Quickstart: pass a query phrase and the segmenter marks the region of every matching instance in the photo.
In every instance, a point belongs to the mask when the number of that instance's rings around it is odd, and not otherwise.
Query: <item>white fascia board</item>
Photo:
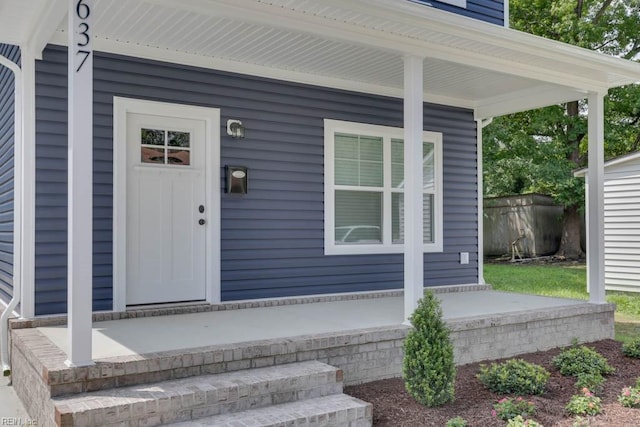
[[[349,3],[349,8],[364,13],[419,27],[426,27],[445,34],[473,41],[486,43],[493,46],[505,48],[532,55],[540,55],[571,66],[594,68],[597,63],[597,68],[604,73],[620,73],[628,78],[623,81],[616,81],[616,85],[627,84],[640,81],[640,67],[637,63],[557,41],[460,15],[450,13],[433,8],[426,8],[422,5],[409,2],[390,2],[386,0],[355,0]],[[325,2],[344,7],[344,0],[324,0]]]
[[[216,0],[215,4],[210,0],[181,0],[179,7],[174,0],[147,0],[153,3],[210,16],[222,17],[268,25],[353,44],[358,44],[394,53],[403,56],[416,56],[458,63],[482,69],[514,75],[585,90],[599,92],[606,83],[600,80],[576,76],[559,69],[554,70],[531,63],[519,63],[506,59],[488,57],[484,54],[468,50],[456,49],[423,40],[415,39],[392,33],[331,20],[283,7],[277,9],[276,15],[271,4],[252,1],[248,2],[241,0]],[[403,18],[421,26],[430,25],[439,26],[444,33],[475,40],[481,37],[488,43],[493,45],[508,44],[508,48],[521,51],[521,46],[506,38],[514,33],[527,39],[532,38],[538,39],[542,46],[532,49],[532,54],[546,56],[551,54],[545,44],[549,40],[501,27],[494,24],[483,23],[479,30],[471,32],[462,26],[473,26],[478,24],[476,20],[406,2],[394,2],[399,10],[410,7],[415,12],[420,12],[418,18],[407,13],[401,14]],[[389,2],[373,1],[364,3],[360,2],[349,3],[349,8],[353,9],[359,5],[365,11],[374,15],[375,9],[378,5],[389,7]],[[435,21],[432,15],[425,15],[423,9],[440,13],[436,15],[445,22]],[[500,36],[488,36],[483,32],[490,31],[495,32],[496,29],[509,34]],[[636,65],[635,69],[640,80],[640,66]],[[566,53],[562,62],[567,64]],[[558,43],[563,46],[575,47]],[[574,68],[578,65],[570,64]]]
[[[26,27],[26,34],[31,35],[21,45],[21,49],[28,50],[37,59],[42,59],[42,52],[54,35],[67,14],[66,0],[50,0],[45,3],[44,7],[39,10],[39,13],[32,15],[32,21]]]
[[[612,159],[604,163],[605,169],[614,166],[622,164],[639,159],[640,159],[640,151],[620,156]],[[588,168],[582,168],[574,171],[574,177],[586,177],[588,174]]]
[[[640,158],[640,151],[621,156],[612,159],[604,163],[605,168],[621,164],[638,159]]]
[[[543,49],[545,58],[549,58],[572,65],[592,67],[596,64],[600,65],[599,69],[605,72],[610,72],[614,68],[622,74],[629,73],[630,83],[640,78],[640,68],[637,63],[565,43],[513,29],[499,26],[475,19],[431,9],[427,12],[432,16],[426,16],[425,10],[420,14],[417,8],[412,10],[407,10],[414,21],[429,19],[429,28],[430,28],[457,36],[490,44],[494,46],[506,48],[533,55],[540,54],[540,50]],[[383,3],[387,0],[366,0],[366,4],[375,3]],[[505,0],[505,14],[508,15],[508,0]],[[510,17],[506,16],[506,21]]]
[[[573,172],[574,177],[576,177],[580,178],[580,177],[584,178],[587,176],[587,172],[588,172],[587,168],[583,168]]]
[[[586,98],[588,93],[554,86],[547,86],[543,88],[537,86],[531,88],[488,99],[477,105],[474,112],[476,120],[480,120],[514,113],[578,100]]]
[[[117,54],[139,58],[159,61],[248,75],[342,90],[399,98],[403,97],[402,88],[398,88],[301,72],[281,69],[254,64],[192,54],[153,47],[119,42],[112,40],[94,39],[94,51]],[[428,93],[424,93],[425,102],[462,108],[473,109],[474,103],[469,100]],[[57,45],[66,46],[65,33],[57,32],[51,42]]]

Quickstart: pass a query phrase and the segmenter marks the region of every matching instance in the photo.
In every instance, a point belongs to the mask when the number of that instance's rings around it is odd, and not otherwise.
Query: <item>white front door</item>
[[[206,296],[207,223],[206,188],[205,182],[207,161],[205,138],[206,122],[202,120],[128,112],[126,118],[127,186],[126,201],[126,304],[131,305],[205,300]]]

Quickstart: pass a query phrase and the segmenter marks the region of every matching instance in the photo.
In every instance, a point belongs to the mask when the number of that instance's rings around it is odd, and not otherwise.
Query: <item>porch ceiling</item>
[[[478,119],[583,98],[588,91],[603,92],[612,87],[640,81],[640,64],[626,61],[444,12],[405,0],[218,0],[101,0],[94,5],[94,50],[110,52],[347,89],[401,97],[403,81],[403,55],[424,56],[424,77],[425,99],[429,101],[475,109]],[[23,0],[0,0],[0,40],[30,48],[35,55],[49,42],[66,45],[65,1],[29,0],[36,6],[27,8]]]

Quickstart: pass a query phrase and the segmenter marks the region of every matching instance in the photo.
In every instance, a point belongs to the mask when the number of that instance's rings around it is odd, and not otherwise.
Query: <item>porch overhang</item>
[[[445,12],[406,0],[395,1],[379,0],[323,1],[295,0],[100,0],[94,7],[94,46],[95,50],[344,89],[403,98],[403,57],[412,56],[424,58],[423,84],[425,101],[473,109],[477,120],[584,98],[591,92],[604,93],[610,88],[640,81],[640,65],[587,50]],[[48,43],[67,45],[64,1],[32,0],[29,8],[20,0],[0,0],[0,41],[19,45],[37,57]]]

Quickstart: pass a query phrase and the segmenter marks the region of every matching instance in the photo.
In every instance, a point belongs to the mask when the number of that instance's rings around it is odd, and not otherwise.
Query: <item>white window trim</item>
[[[383,213],[383,240],[389,243],[371,244],[335,245],[335,189],[334,137],[335,133],[348,133],[362,135],[379,136],[386,140],[395,139],[404,139],[404,132],[401,128],[325,119],[324,125],[324,255],[383,254],[404,252],[404,244],[390,244],[390,231],[391,218],[387,218]],[[423,141],[434,144],[435,187],[434,202],[434,241],[423,245],[423,252],[443,252],[443,246],[443,143],[443,134],[438,132],[423,131]],[[391,143],[384,143],[384,159],[385,177],[391,177]],[[383,196],[386,203],[391,190],[390,178],[385,179]]]
[[[436,0],[442,3],[450,4],[451,5],[456,6],[467,9],[467,1],[465,0]]]
[[[467,9],[467,0],[435,0],[441,3],[447,4]],[[410,0],[410,1],[422,4],[424,5],[426,2],[428,5],[428,1],[424,1]]]

